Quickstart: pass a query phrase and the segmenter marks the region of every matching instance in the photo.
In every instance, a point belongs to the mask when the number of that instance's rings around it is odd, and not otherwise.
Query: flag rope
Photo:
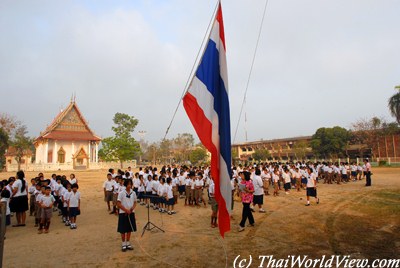
[[[259,42],[261,35],[264,22],[266,11],[269,0],[266,0],[262,18],[260,27],[256,44],[255,50],[254,52],[252,61],[246,85],[246,87],[241,107],[237,124],[233,141],[233,143],[235,143],[239,126],[243,111],[244,106],[246,101],[248,89],[252,73],[255,60],[259,44]],[[246,140],[247,142],[247,138],[246,136]]]

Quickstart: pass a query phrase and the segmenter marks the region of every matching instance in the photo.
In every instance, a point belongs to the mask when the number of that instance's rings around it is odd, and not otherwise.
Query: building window
[[[58,163],[65,163],[65,152],[63,148],[61,147],[58,152]]]

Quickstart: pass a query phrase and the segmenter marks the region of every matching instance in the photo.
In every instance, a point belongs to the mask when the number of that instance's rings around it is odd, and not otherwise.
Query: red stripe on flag
[[[216,19],[219,23],[219,28],[220,38],[223,44],[225,52],[226,51],[225,40],[224,29],[223,20],[221,4],[220,2],[218,9]]]
[[[188,92],[183,99],[183,104],[187,114],[198,136],[202,143],[207,149],[211,154],[211,173],[214,180],[215,186],[215,197],[219,207],[219,230],[222,237],[224,237],[224,233],[230,230],[230,216],[227,209],[225,200],[222,196],[220,189],[220,168],[219,164],[220,154],[215,146],[212,141],[212,124],[205,115],[204,112],[199,105],[196,98]]]

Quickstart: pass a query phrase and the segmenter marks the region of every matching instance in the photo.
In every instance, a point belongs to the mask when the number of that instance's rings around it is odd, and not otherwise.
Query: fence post
[[[4,240],[6,224],[6,208],[7,210],[6,204],[8,203],[4,202],[0,202],[0,268],[2,267],[3,261],[4,244]]]
[[[391,158],[389,156],[388,160],[388,164],[390,167],[391,163]]]

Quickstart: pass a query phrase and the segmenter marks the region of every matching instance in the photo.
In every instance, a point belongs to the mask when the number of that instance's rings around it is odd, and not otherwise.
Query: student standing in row
[[[131,232],[136,232],[135,214],[134,210],[137,204],[137,198],[135,193],[132,189],[132,180],[128,179],[124,181],[125,190],[120,192],[118,196],[117,203],[119,210],[118,226],[117,231],[121,234],[122,244],[122,251],[124,252],[127,250],[134,250],[130,242]]]
[[[76,184],[76,183],[71,186],[72,190],[72,191],[69,196],[68,204],[69,216],[71,224],[70,225],[70,229],[77,229],[76,220],[77,215],[80,215],[80,193],[78,190],[78,184]]]

